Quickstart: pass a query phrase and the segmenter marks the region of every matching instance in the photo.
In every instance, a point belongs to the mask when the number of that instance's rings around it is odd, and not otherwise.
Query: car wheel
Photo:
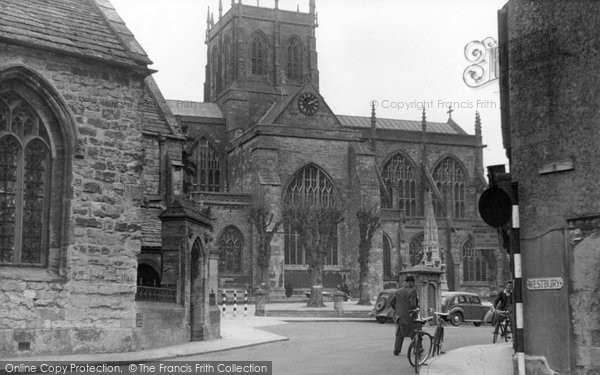
[[[383,310],[384,309],[386,304],[385,301],[386,300],[378,300],[375,306],[375,311],[379,312]]]
[[[381,316],[377,316],[376,319],[377,322],[381,324],[382,324],[386,323],[387,319],[386,317]]]
[[[481,326],[481,322],[473,322],[473,324],[476,328],[477,327]]]
[[[462,314],[457,312],[458,313],[452,313],[450,316],[450,320],[452,325],[455,326],[460,326],[463,321],[463,317]]]

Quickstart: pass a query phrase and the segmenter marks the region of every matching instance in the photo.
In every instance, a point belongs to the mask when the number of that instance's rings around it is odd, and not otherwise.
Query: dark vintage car
[[[491,314],[488,314],[492,304],[486,301],[482,301],[476,294],[464,292],[443,292],[441,296],[441,304],[442,312],[446,312],[450,313],[451,323],[456,326],[464,322],[472,322],[476,327],[484,323],[491,322]],[[394,310],[390,303],[391,299],[395,293],[397,289],[386,289],[379,294],[371,314],[380,323],[393,320]]]
[[[491,314],[488,313],[493,305],[490,302],[484,301],[476,294],[464,292],[443,292],[441,298],[441,303],[442,311],[450,313],[450,320],[453,326],[458,326],[464,322],[470,322],[477,326],[481,325],[483,323],[491,322]]]

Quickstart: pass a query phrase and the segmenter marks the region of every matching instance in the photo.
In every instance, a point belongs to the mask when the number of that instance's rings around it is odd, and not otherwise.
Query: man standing
[[[405,337],[412,337],[414,331],[416,327],[413,316],[411,316],[411,310],[418,308],[418,300],[415,287],[415,280],[413,276],[407,276],[405,280],[405,287],[398,289],[390,301],[392,307],[395,311],[394,316],[394,320],[396,323],[396,334],[394,350],[394,355],[399,355],[401,351],[403,343]]]

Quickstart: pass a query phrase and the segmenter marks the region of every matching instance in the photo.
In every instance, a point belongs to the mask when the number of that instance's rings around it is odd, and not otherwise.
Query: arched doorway
[[[205,298],[205,272],[204,268],[205,262],[205,258],[203,255],[203,247],[199,239],[196,239],[191,249],[190,266],[190,313],[191,341],[200,341],[204,340],[204,318],[206,313]]]
[[[141,286],[160,287],[160,276],[157,270],[153,269],[155,268],[150,265],[145,263],[139,263],[137,270],[137,281],[138,279],[137,285]]]
[[[431,311],[440,311],[437,307],[437,296],[436,287],[433,283],[429,283],[427,287],[427,299],[428,315],[432,315]]]

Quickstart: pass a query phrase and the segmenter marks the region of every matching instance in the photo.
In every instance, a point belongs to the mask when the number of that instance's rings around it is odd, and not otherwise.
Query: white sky
[[[422,110],[415,108],[416,102],[427,102],[427,120],[443,122],[447,120],[447,102],[455,102],[452,118],[470,134],[474,134],[475,110],[481,113],[484,148],[484,165],[507,164],[501,138],[499,90],[497,81],[477,89],[470,88],[463,81],[463,72],[470,64],[464,56],[465,45],[474,40],[481,40],[490,36],[497,39],[497,12],[507,0],[316,0],[319,24],[316,35],[320,78],[320,91],[327,103],[336,114],[370,116],[370,100],[378,100],[377,117],[420,121]],[[218,0],[110,0],[154,63],[152,68],[159,71],[154,76],[165,97],[171,99],[202,101],[206,59],[205,33],[207,8],[214,12],[215,22],[218,18]],[[308,12],[309,0],[280,0],[280,9],[295,10],[299,3],[301,12]],[[262,7],[273,7],[274,0],[259,0]],[[230,9],[231,0],[223,0],[224,14]],[[256,5],[258,0],[243,0],[244,4]]]

